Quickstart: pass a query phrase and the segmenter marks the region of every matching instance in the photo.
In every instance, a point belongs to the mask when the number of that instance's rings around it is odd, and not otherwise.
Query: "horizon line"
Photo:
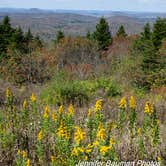
[[[55,12],[59,10],[70,11],[92,11],[107,12],[128,12],[143,13],[166,13],[166,12],[162,11],[144,11],[128,10],[113,10],[109,9],[111,10],[106,9],[108,10],[104,9],[70,9],[56,8],[58,9],[54,8],[56,9],[46,8],[48,9],[44,8],[40,8],[32,7],[28,8],[22,7],[24,8],[18,7],[0,7],[0,9],[15,9],[20,10],[18,9],[22,10],[20,9],[29,10],[35,9],[33,10],[37,9],[36,10],[54,11]]]

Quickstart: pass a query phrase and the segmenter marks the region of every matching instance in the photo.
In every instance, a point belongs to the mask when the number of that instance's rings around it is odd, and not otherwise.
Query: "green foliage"
[[[102,17],[99,22],[96,26],[96,30],[93,34],[94,41],[95,39],[98,43],[98,45],[99,49],[104,50],[108,48],[108,47],[112,42],[112,38],[108,23],[107,22],[105,19],[105,18]]]
[[[103,89],[108,97],[113,97],[117,96],[121,94],[121,90],[119,86],[111,79],[104,77],[102,77],[96,80],[96,88],[99,89]]]
[[[65,36],[63,31],[59,30],[56,35],[56,38],[54,42],[57,43],[59,43],[61,39],[63,39]]]
[[[141,36],[142,40],[150,40],[151,38],[151,34],[152,36],[151,31],[150,24],[148,23],[146,23],[144,27],[144,32],[141,33]]]
[[[165,18],[161,19],[163,18],[158,18],[154,24],[153,33],[152,39],[155,47],[157,50],[161,47],[162,41],[165,37],[166,39],[166,20]]]
[[[137,83],[141,85],[141,86],[146,88],[149,89],[153,86],[161,86],[162,83],[164,83],[164,75],[162,74],[165,69],[164,65],[163,65],[165,61],[165,55],[164,50],[165,50],[163,38],[165,37],[166,33],[166,20],[164,19],[158,18],[155,23],[154,26],[153,31],[151,32],[149,23],[146,24],[144,28],[144,31],[141,35],[135,42],[133,47],[134,53],[141,56],[141,67],[142,71],[138,77],[135,78],[139,80]],[[162,50],[162,54],[161,52]]]
[[[121,37],[126,37],[127,35],[125,31],[125,29],[123,25],[122,24],[119,28],[117,33],[116,36]]]
[[[81,105],[88,103],[98,92],[99,90],[103,90],[103,94],[107,97],[114,97],[121,94],[121,90],[117,84],[110,79],[108,78],[104,78],[102,77],[97,79],[91,80],[84,80],[82,81],[78,80],[74,80],[64,73],[61,72],[56,74],[53,80],[48,86],[46,89],[41,92],[41,96],[42,100],[46,103],[57,104],[72,103],[76,104]]]
[[[1,24],[0,25],[0,61],[5,58],[8,59],[8,55],[7,55],[9,50],[15,51],[15,50],[22,53],[28,53],[37,48],[42,47],[42,43],[38,36],[38,38],[34,38],[34,37],[31,32],[29,28],[28,32],[25,34],[23,33],[21,28],[20,27],[16,28],[11,27],[10,20],[10,19],[7,15],[3,20]]]

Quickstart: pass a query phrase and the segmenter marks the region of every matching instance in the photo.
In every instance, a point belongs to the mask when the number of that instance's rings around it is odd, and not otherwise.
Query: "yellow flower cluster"
[[[137,131],[138,135],[141,135],[142,133],[142,129],[140,128],[139,127]]]
[[[50,110],[48,106],[46,106],[44,110],[43,118],[47,119],[49,116],[49,114]]]
[[[41,129],[39,133],[38,132],[37,140],[40,141],[41,141],[43,137],[43,133]]]
[[[112,147],[115,143],[115,140],[112,138],[111,137],[109,142],[111,149]]]
[[[63,138],[68,139],[70,138],[67,128],[64,124],[65,123],[61,122],[60,126],[57,130],[57,134],[58,136]]]
[[[100,148],[100,152],[103,156],[104,155],[112,148],[109,146],[101,146]]]
[[[91,153],[93,150],[94,145],[92,144],[88,144],[88,145],[85,149],[85,153]]]
[[[102,110],[102,99],[100,99],[96,101],[95,108],[96,113],[97,112]]]
[[[55,111],[53,112],[52,113],[52,120],[55,122],[57,120],[57,116]]]
[[[58,111],[61,115],[64,111],[64,109],[62,105],[61,105],[58,110]]]
[[[74,139],[76,143],[76,144],[80,144],[81,141],[85,139],[85,133],[81,128],[76,126],[76,128],[75,126],[76,130],[74,134]]]
[[[22,157],[25,158],[27,157],[27,155],[26,151],[23,150],[22,153]]]
[[[26,166],[30,166],[30,160],[29,158],[26,162]]]
[[[102,124],[103,123],[100,123],[98,129],[97,136],[97,140],[102,141],[104,141],[106,137],[106,132]]]
[[[74,147],[71,153],[72,156],[77,156],[81,153],[84,153],[84,148],[80,147]]]
[[[54,163],[56,159],[55,156],[51,156],[51,163]]]
[[[32,103],[36,102],[36,97],[34,93],[33,92],[30,98],[30,99]]]
[[[70,104],[68,108],[68,113],[71,117],[74,113],[74,108],[72,104]]]
[[[153,106],[149,101],[147,102],[146,102],[144,110],[144,112],[148,114],[152,114],[154,111]]]
[[[23,109],[26,109],[28,105],[26,98],[23,102]]]
[[[127,106],[126,97],[124,97],[120,100],[119,105],[120,110],[121,109],[125,109]]]
[[[88,117],[91,117],[93,113],[93,112],[90,108],[88,111]]]
[[[12,96],[12,93],[10,88],[7,88],[6,91],[6,98],[8,98]]]
[[[131,109],[135,109],[136,107],[136,102],[134,97],[132,96],[131,96],[129,101],[129,105]]]

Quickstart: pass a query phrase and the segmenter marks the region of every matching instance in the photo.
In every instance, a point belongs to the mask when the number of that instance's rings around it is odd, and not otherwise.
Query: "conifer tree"
[[[63,31],[59,30],[56,35],[56,38],[55,43],[59,43],[61,39],[63,39],[65,36]]]
[[[162,41],[165,37],[166,39],[166,19],[158,18],[155,23],[154,26],[153,30],[153,34],[152,38],[154,45],[157,50],[159,49],[162,43]]]
[[[33,40],[33,36],[31,32],[30,28],[29,28],[25,35],[25,40],[28,44]]]
[[[119,37],[126,37],[127,35],[125,31],[125,29],[123,25],[122,24],[119,28],[119,29],[116,35]]]
[[[112,40],[111,32],[110,32],[108,23],[107,22],[105,19],[105,18],[102,17],[99,22],[96,26],[96,30],[93,34],[93,38],[97,41],[99,49],[102,50],[103,50],[107,49],[110,44],[111,44]]]
[[[86,38],[90,40],[92,39],[92,36],[89,30],[86,35]]]
[[[142,40],[150,40],[151,38],[151,33],[152,35],[150,25],[149,23],[146,23],[144,27],[144,32],[141,33],[141,36]]]

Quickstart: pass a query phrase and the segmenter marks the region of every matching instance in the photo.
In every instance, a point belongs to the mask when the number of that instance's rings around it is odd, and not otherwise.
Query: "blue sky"
[[[85,10],[114,10],[130,11],[151,11],[166,12],[166,0],[0,0],[0,7],[7,7],[26,8],[33,8],[52,9],[75,9],[80,10],[78,9]]]

